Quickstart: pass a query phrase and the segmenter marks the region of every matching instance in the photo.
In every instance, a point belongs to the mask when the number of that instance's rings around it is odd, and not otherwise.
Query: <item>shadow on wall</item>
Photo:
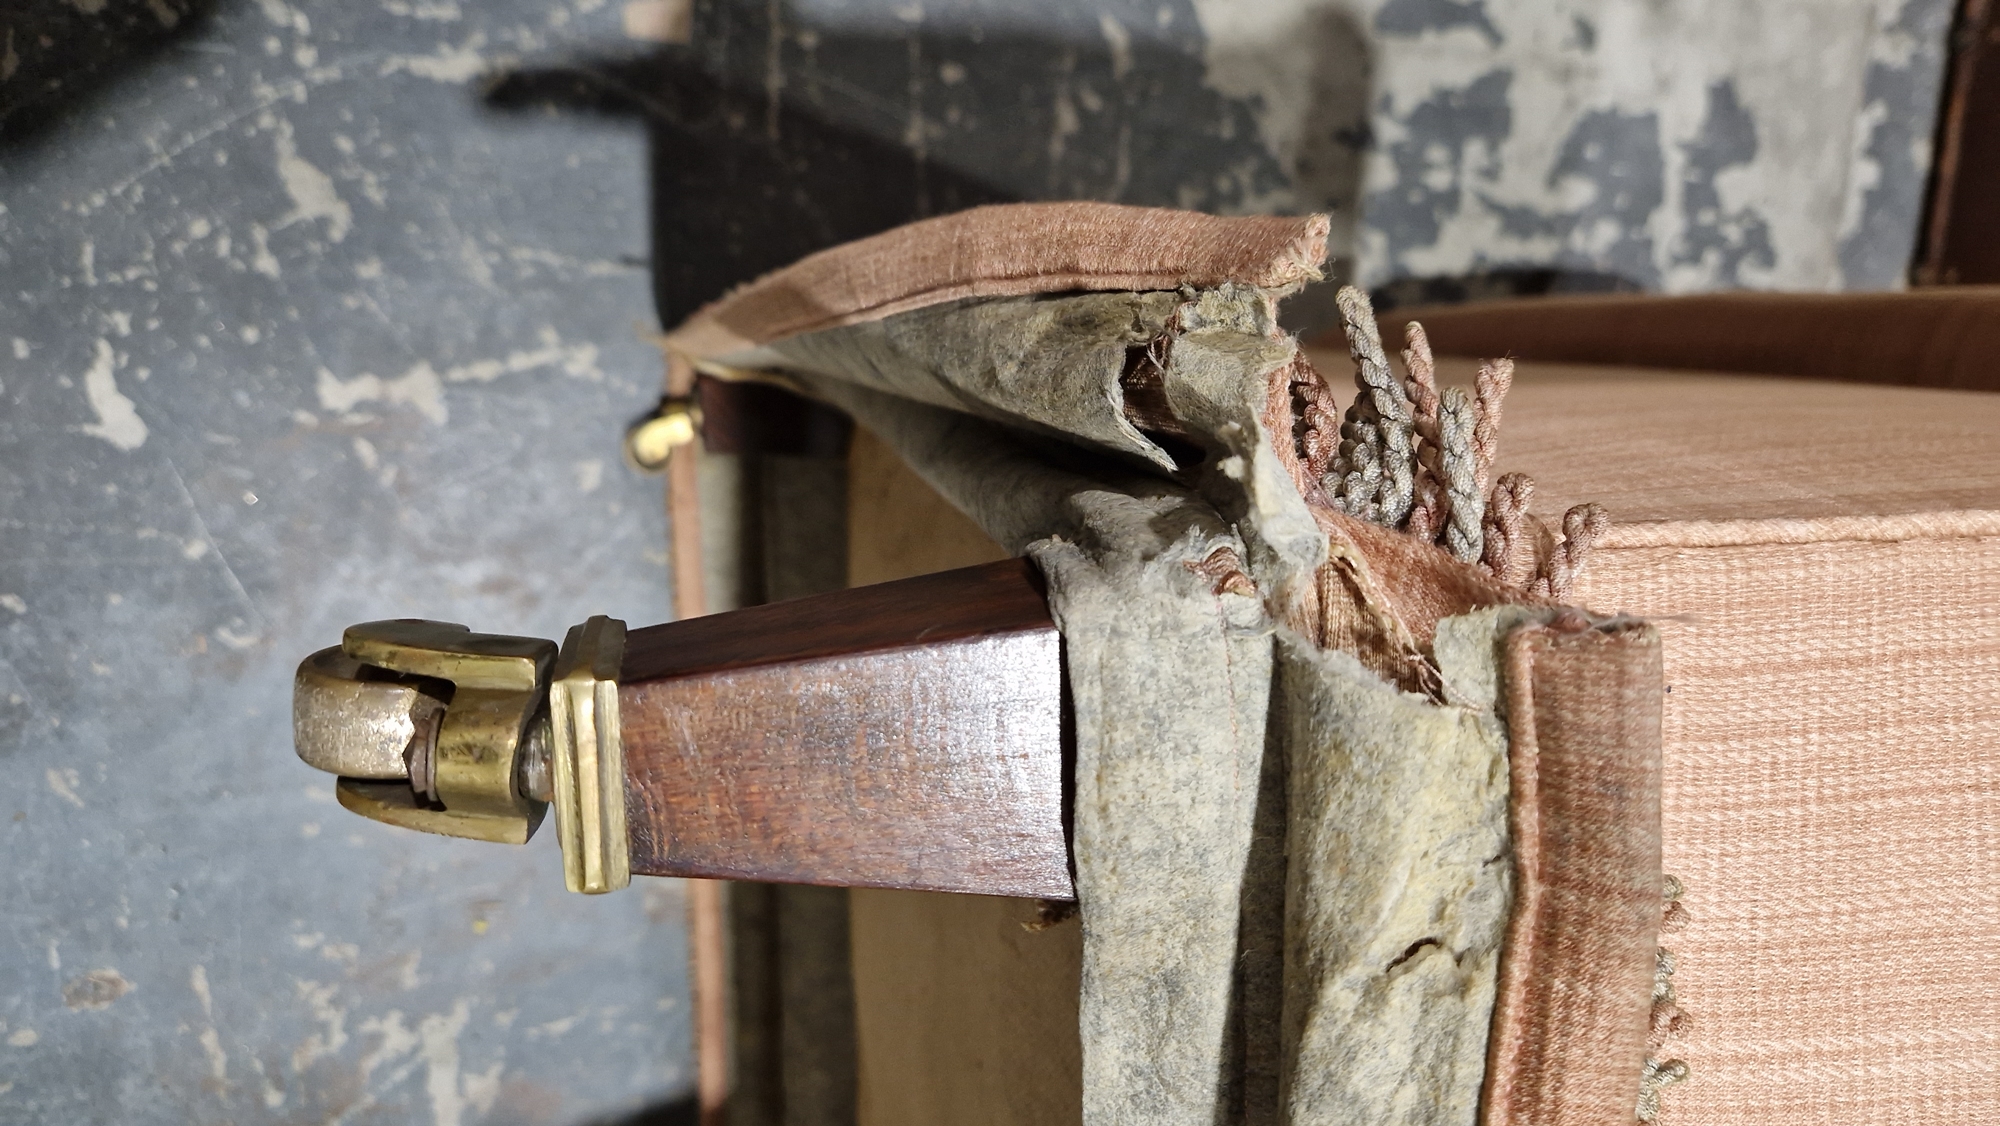
[[[196,34],[217,9],[218,0],[100,0],[95,4],[73,0],[10,0],[0,7],[0,150],[47,138],[52,126],[107,94],[122,80],[135,75],[178,41]]]
[[[486,104],[501,111],[567,110],[637,117],[651,137],[652,265],[659,317],[669,326],[734,286],[815,251],[928,216],[1004,201],[1088,199],[1231,213],[1331,212],[1336,220],[1334,278],[1349,273],[1367,131],[1368,53],[1363,33],[1339,13],[1315,12],[1306,22],[1210,40],[1188,0],[1168,2],[1009,0],[972,9],[954,5],[911,22],[905,4],[798,0],[778,10],[760,0],[719,0],[694,6],[690,41],[627,57],[585,59],[498,74],[487,83]],[[1329,287],[1291,302],[1311,323],[1332,306]],[[1285,76],[1282,98],[1248,90],[1248,72],[1267,88],[1273,59]]]
[[[593,1121],[586,1126],[696,1126],[700,1121],[699,1107],[696,1099],[691,1096],[674,1101],[640,1109],[627,1115]]]
[[[528,111],[553,107],[637,118],[648,130],[652,210],[650,266],[661,324],[671,325],[732,287],[812,252],[922,217],[1017,198],[990,184],[919,160],[904,146],[782,104],[773,116],[761,91],[741,88],[690,66],[684,54],[668,49],[632,59],[592,61],[500,75],[487,86],[486,103],[499,110]],[[774,119],[774,133],[742,129],[743,122]]]

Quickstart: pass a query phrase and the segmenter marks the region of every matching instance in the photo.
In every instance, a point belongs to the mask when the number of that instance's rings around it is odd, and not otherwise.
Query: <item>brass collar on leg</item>
[[[563,854],[566,886],[572,891],[593,894],[617,890],[630,884],[630,859],[625,807],[624,770],[617,680],[625,645],[626,628],[624,622],[598,615],[567,632],[549,689],[552,742],[551,762],[558,836]]]
[[[626,635],[623,622],[600,616],[570,630],[562,650],[546,639],[475,634],[460,625],[417,620],[380,621],[349,628],[341,646],[314,653],[301,664],[294,685],[295,748],[307,764],[337,775],[336,796],[343,807],[372,819],[431,833],[520,845],[532,836],[553,801],[568,888],[589,894],[616,890],[630,883],[617,681]]]

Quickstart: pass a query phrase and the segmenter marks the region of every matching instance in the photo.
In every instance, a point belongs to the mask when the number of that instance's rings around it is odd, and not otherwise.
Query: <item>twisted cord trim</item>
[[[1479,366],[1472,390],[1440,387],[1430,341],[1420,323],[1404,326],[1403,379],[1391,371],[1371,304],[1363,291],[1347,285],[1336,296],[1359,393],[1336,422],[1337,405],[1332,389],[1301,357],[1288,378],[1303,489],[1351,517],[1402,530],[1426,542],[1440,543],[1458,560],[1479,565],[1505,584],[1556,600],[1566,598],[1593,547],[1606,537],[1609,521],[1601,507],[1581,504],[1563,516],[1563,537],[1545,559],[1536,559],[1545,538],[1527,516],[1535,485],[1525,474],[1504,474],[1495,480],[1504,403],[1516,373],[1511,358],[1488,360]]]
[[[1442,453],[1441,466],[1447,497],[1445,544],[1454,557],[1464,562],[1477,562],[1482,556],[1484,500],[1478,486],[1476,456],[1473,446],[1476,407],[1461,387],[1450,387],[1443,391],[1440,424]]]
[[[1532,592],[1560,601],[1568,598],[1576,578],[1583,568],[1591,551],[1609,528],[1609,517],[1599,504],[1586,503],[1571,507],[1563,517],[1563,541],[1554,549],[1531,588]]]
[[[1494,486],[1488,500],[1484,529],[1483,563],[1489,572],[1506,584],[1524,588],[1535,577],[1536,563],[1534,547],[1528,536],[1526,518],[1535,490],[1534,482],[1527,474],[1515,472],[1502,475]]]
[[[1475,390],[1478,411],[1473,436],[1477,487],[1482,494],[1487,490],[1491,471],[1497,460],[1503,401],[1512,384],[1514,372],[1513,359],[1504,358],[1483,362],[1477,371]]]
[[[1412,426],[1416,440],[1416,466],[1414,475],[1413,504],[1405,528],[1420,540],[1434,541],[1440,528],[1445,495],[1440,467],[1439,428],[1440,397],[1436,381],[1434,359],[1425,331],[1419,323],[1412,321],[1405,328],[1405,348],[1402,354],[1408,374],[1408,391],[1413,407]]]

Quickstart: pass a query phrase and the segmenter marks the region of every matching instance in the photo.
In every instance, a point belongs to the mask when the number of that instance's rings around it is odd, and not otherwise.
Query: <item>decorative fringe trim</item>
[[[1687,1080],[1690,1068],[1684,1059],[1665,1058],[1668,1044],[1683,1037],[1687,1028],[1687,1017],[1677,1005],[1672,977],[1676,968],[1676,959],[1670,951],[1660,947],[1656,956],[1656,969],[1648,1041],[1648,1055],[1643,1067],[1635,1115],[1638,1123],[1653,1124],[1659,1117],[1663,1088]],[[1677,933],[1687,925],[1688,915],[1681,902],[1683,889],[1679,880],[1669,874],[1664,881],[1664,909],[1661,930],[1663,934]]]
[[[1594,502],[1574,506],[1563,515],[1561,539],[1543,557],[1528,512],[1535,485],[1525,473],[1507,473],[1494,480],[1503,404],[1514,377],[1512,359],[1489,360],[1481,364],[1472,393],[1457,387],[1438,389],[1431,346],[1420,324],[1408,324],[1402,356],[1407,375],[1400,380],[1391,372],[1368,296],[1348,285],[1337,296],[1359,392],[1333,432],[1334,393],[1301,355],[1291,378],[1303,466],[1330,504],[1349,515],[1441,545],[1460,561],[1477,564],[1504,584],[1557,602],[1567,598],[1591,551],[1610,529],[1606,511]]]

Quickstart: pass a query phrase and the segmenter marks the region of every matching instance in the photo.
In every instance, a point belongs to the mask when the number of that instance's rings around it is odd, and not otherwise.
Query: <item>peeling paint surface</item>
[[[521,848],[414,835],[352,816],[290,751],[290,682],[295,663],[355,621],[416,615],[553,638],[595,612],[647,623],[670,615],[659,484],[626,471],[617,450],[624,425],[656,398],[661,360],[651,344],[643,132],[632,124],[493,112],[474,81],[494,61],[623,42],[618,9],[601,3],[357,4],[103,0],[77,4],[0,4],[0,779],[0,1123],[573,1125],[616,1121],[681,1098],[692,1081],[678,884],[607,898],[567,894],[552,831]],[[15,85],[58,77],[72,93],[23,101]]]
[[[1369,148],[1355,196],[1300,195],[1295,205],[1329,207],[1348,216],[1359,278],[1372,286],[1442,281],[1429,296],[1461,296],[1463,279],[1514,272],[1523,285],[1694,291],[1743,287],[1818,290],[1900,288],[1913,253],[1951,5],[1947,0],[1698,0],[1670,5],[1578,0],[1529,5],[1427,0],[1338,3],[1276,0],[1300,29],[1330,7],[1371,29]],[[1267,106],[1307,96],[1269,71],[1256,91]],[[1203,10],[1216,24],[1241,18],[1219,2]],[[1285,18],[1268,9],[1258,20],[1283,24]]]
[[[1507,5],[1480,0],[1120,0],[907,3],[902,0],[717,0],[694,6],[692,41],[705,72],[723,78],[726,134],[765,137],[806,164],[832,146],[862,152],[865,138],[896,149],[896,160],[870,163],[898,219],[996,199],[1092,198],[1233,212],[1332,212],[1337,272],[1402,298],[1562,288],[1694,291],[1732,288],[1869,289],[1901,286],[1914,248],[1951,0],[1691,0],[1673,4],[1602,0]],[[836,231],[847,211],[829,174],[800,176],[827,205],[821,229]],[[700,115],[666,109],[677,125]]]
[[[116,353],[109,341],[98,339],[90,366],[83,376],[85,396],[98,421],[80,426],[82,432],[102,439],[117,449],[131,451],[144,444],[148,431],[132,400],[119,391],[115,377]]]

